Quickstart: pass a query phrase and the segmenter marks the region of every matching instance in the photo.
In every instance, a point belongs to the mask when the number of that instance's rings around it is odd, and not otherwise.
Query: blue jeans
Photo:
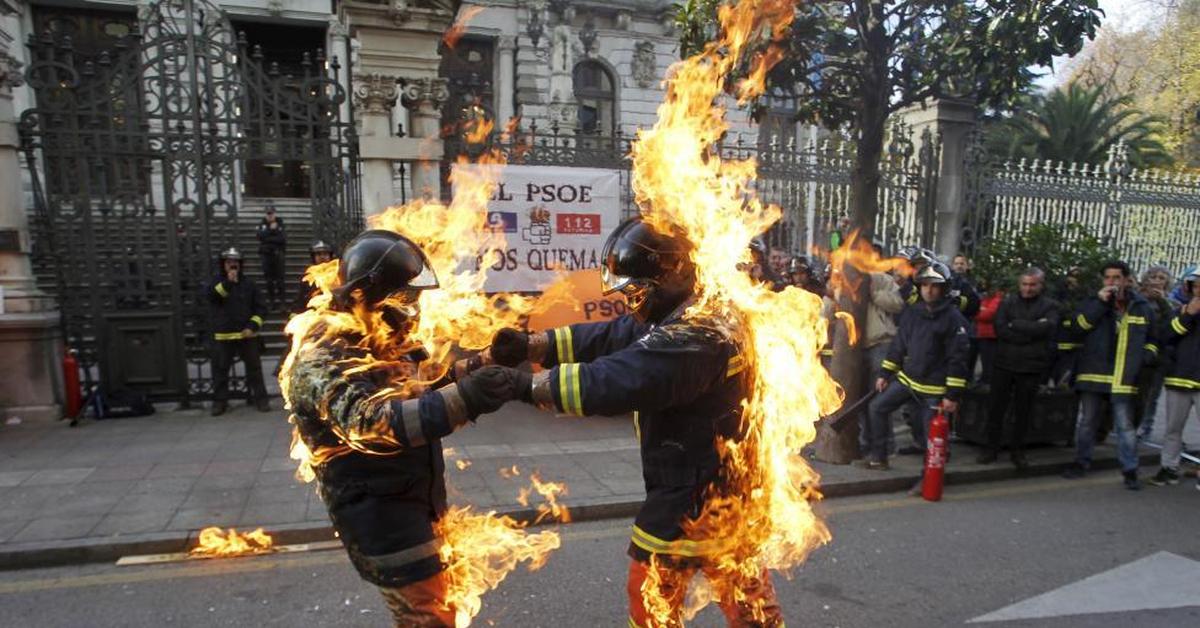
[[[880,377],[886,377],[890,374],[882,368],[882,361],[886,358],[891,342],[883,342],[867,349],[871,375],[869,385],[873,387],[876,380]],[[870,444],[868,436],[871,432],[869,409],[867,412],[860,411],[859,416],[860,422],[859,445],[860,452],[866,456],[870,450]],[[890,417],[886,424],[887,444],[887,452],[891,452],[895,449],[894,445],[895,439],[893,422]]]
[[[1115,395],[1085,391],[1080,393],[1081,413],[1075,432],[1076,450],[1076,463],[1085,468],[1089,468],[1092,460],[1096,430],[1102,420],[1106,400],[1110,406],[1118,442],[1118,458],[1122,471],[1136,471],[1138,467],[1136,433],[1133,424],[1133,416],[1135,397],[1130,395]]]
[[[920,427],[920,433],[913,432],[914,442],[924,444],[929,422],[934,414],[934,409],[940,398],[917,394],[898,381],[892,381],[885,390],[870,402],[867,440],[868,446],[866,458],[876,461],[885,461],[888,457],[888,436],[891,432],[891,414],[902,407],[911,405],[917,420],[915,425]]]

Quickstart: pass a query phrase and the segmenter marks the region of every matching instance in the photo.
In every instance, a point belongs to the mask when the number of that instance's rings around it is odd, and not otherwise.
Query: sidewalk
[[[153,417],[87,422],[71,429],[65,422],[0,426],[0,562],[0,569],[112,559],[126,554],[184,551],[201,528],[209,526],[264,527],[282,544],[332,538],[327,515],[313,488],[294,478],[295,463],[288,458],[291,431],[281,410],[264,414],[240,406],[231,413],[214,419],[204,410],[161,411]],[[554,417],[517,403],[445,439],[450,502],[527,516],[528,510],[516,503],[520,489],[529,486],[529,473],[536,470],[543,480],[566,482],[570,494],[561,501],[572,507],[575,519],[632,516],[643,496],[638,450],[629,418]],[[890,472],[869,471],[848,465],[816,464],[827,497],[905,490],[915,482],[922,461],[916,456],[897,456]],[[1015,477],[1007,461],[987,466],[975,465],[976,447],[955,442],[946,480],[952,484]],[[1057,473],[1071,458],[1072,450],[1058,446],[1030,449],[1031,475]],[[1112,437],[1095,451],[1097,468],[1116,466]],[[1143,448],[1145,473],[1157,465],[1157,450]],[[1184,437],[1188,443],[1200,443],[1200,430],[1193,421]],[[900,444],[908,443],[907,434],[897,436]]]

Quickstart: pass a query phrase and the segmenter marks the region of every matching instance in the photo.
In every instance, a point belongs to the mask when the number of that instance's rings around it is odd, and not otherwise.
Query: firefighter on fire
[[[288,401],[300,437],[313,454],[320,495],[356,570],[363,579],[379,587],[397,626],[454,626],[455,612],[445,601],[447,586],[434,525],[447,509],[441,438],[515,397],[517,389],[528,389],[529,374],[520,374],[515,382],[509,370],[489,366],[456,381],[405,394],[402,385],[414,372],[425,351],[408,337],[418,322],[420,291],[438,288],[438,282],[422,250],[408,239],[386,230],[369,230],[359,235],[345,250],[339,270],[340,285],[333,291],[333,309],[354,316],[363,331],[330,332],[331,323],[321,319],[308,329],[289,372]]]
[[[647,497],[636,518],[628,551],[631,559],[627,585],[631,626],[652,626],[641,588],[656,568],[662,596],[677,614],[692,576],[699,570],[715,574],[714,540],[685,537],[685,526],[703,516],[706,501],[726,490],[716,443],[718,437],[737,439],[740,427],[740,403],[748,394],[748,374],[736,338],[730,337],[725,321],[683,318],[694,297],[695,274],[685,241],[660,235],[639,217],[622,222],[606,242],[602,272],[606,293],[622,292],[633,314],[606,322],[573,325],[531,335],[508,328],[498,332],[488,353],[495,363],[513,367],[528,359],[549,368],[535,375],[530,391],[521,399],[556,412],[578,415],[620,415],[634,411]],[[768,573],[721,593],[721,607],[731,625],[783,625],[782,617]]]
[[[245,370],[245,379],[249,402],[263,412],[271,410],[264,384],[260,357],[261,349],[258,334],[263,324],[264,304],[255,284],[243,272],[243,257],[236,248],[231,247],[220,253],[221,274],[212,280],[206,291],[214,340],[212,361],[213,391],[212,416],[218,416],[228,411],[229,376],[235,357],[241,357]]]

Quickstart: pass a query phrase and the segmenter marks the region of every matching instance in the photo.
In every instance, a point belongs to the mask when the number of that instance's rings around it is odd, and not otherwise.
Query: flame
[[[481,608],[483,594],[499,585],[520,562],[528,562],[528,569],[532,571],[543,566],[550,552],[561,546],[560,536],[551,530],[528,534],[523,525],[509,517],[490,512],[483,514],[474,514],[469,507],[452,507],[434,527],[443,544],[440,551],[442,560],[446,563],[449,585],[446,599],[448,607],[455,609],[457,627],[467,626]]]
[[[484,11],[485,7],[477,6],[470,6],[463,9],[460,13],[458,17],[448,30],[443,34],[443,41],[447,47],[451,49],[455,48],[459,41],[465,34],[468,23],[472,20],[480,13]]]
[[[472,462],[468,460],[460,460],[462,459],[454,461],[456,466],[459,470],[465,470],[471,466]]]
[[[371,400],[412,399],[445,376],[462,352],[483,349],[501,327],[517,327],[522,318],[567,297],[561,293],[547,300],[512,295],[484,295],[487,267],[479,263],[480,251],[505,248],[504,233],[487,227],[487,204],[496,187],[504,161],[498,153],[488,151],[472,164],[462,159],[451,176],[455,185],[452,199],[447,204],[425,199],[392,208],[368,219],[369,228],[391,230],[419,244],[439,280],[439,289],[422,291],[417,300],[419,315],[402,334],[383,320],[383,308],[342,311],[332,308],[332,289],[338,286],[338,260],[310,267],[304,276],[320,290],[310,301],[308,310],[290,319],[285,330],[293,343],[280,372],[280,390],[291,408],[291,375],[298,357],[335,339],[356,339],[365,357],[345,358],[341,364],[347,374],[369,373],[388,383]],[[449,594],[446,603],[456,611],[457,624],[465,627],[480,610],[482,595],[499,584],[521,561],[536,569],[561,542],[553,530],[531,534],[511,518],[474,513],[468,508],[452,508],[435,526],[444,542],[441,556],[448,565]],[[310,449],[294,432],[291,456],[298,461],[297,477],[306,482],[316,478],[316,468],[333,458],[353,452],[364,455],[391,455],[399,445],[386,421],[375,421],[349,429],[330,423],[339,443]],[[415,314],[412,304],[397,294],[383,304]],[[490,132],[490,123],[480,121],[479,128]],[[409,357],[419,354],[427,357],[416,363]]]
[[[756,162],[721,159],[716,145],[728,128],[722,101],[727,78],[750,54],[748,77],[735,86],[741,103],[764,93],[764,76],[782,55],[776,44],[787,33],[795,12],[794,0],[743,0],[720,8],[721,36],[699,53],[672,66],[667,79],[667,95],[652,129],[640,131],[633,147],[632,187],[644,217],[660,231],[681,234],[690,241],[697,274],[696,300],[685,316],[722,326],[739,344],[751,368],[749,397],[743,401],[744,438],[717,442],[728,485],[708,497],[702,517],[684,526],[687,538],[712,544],[718,551],[710,556],[709,580],[714,591],[736,591],[736,584],[760,576],[765,569],[788,569],[801,563],[814,548],[830,539],[830,532],[812,511],[810,500],[819,499],[817,474],[798,453],[816,437],[816,420],[840,407],[844,394],[820,365],[819,350],[826,340],[827,324],[822,318],[819,297],[791,286],[778,294],[751,280],[738,266],[751,260],[748,243],[782,217],[779,207],[764,204],[754,194]],[[657,581],[649,581],[642,593],[655,625],[671,625],[674,604],[661,595]],[[695,603],[708,603],[703,595]]]
[[[903,259],[882,257],[869,242],[860,237],[858,229],[852,231],[839,248],[831,252],[830,261],[832,270],[829,280],[837,294],[845,290],[851,295],[858,295],[860,284],[868,273],[884,273],[897,271],[905,275],[911,275],[914,271],[913,267]],[[848,272],[851,268],[855,272]]]
[[[233,528],[228,529],[227,533],[220,528],[214,526],[201,530],[197,547],[190,550],[189,554],[194,556],[215,557],[221,557],[262,553],[272,551],[273,539],[260,528],[248,533],[239,533]]]
[[[521,489],[516,500],[522,506],[529,506],[529,497],[534,491],[542,496],[546,503],[537,505],[538,515],[535,519],[534,524],[540,523],[546,519],[551,518],[562,523],[569,523],[572,519],[568,508],[558,503],[557,499],[560,494],[564,496],[568,494],[568,486],[564,483],[546,482],[541,480],[537,473],[532,473],[530,487]]]
[[[857,344],[858,337],[856,325],[852,314],[844,311],[837,311],[834,314],[837,319],[841,320],[846,327],[848,339],[848,344],[852,346]]]
[[[520,471],[517,465],[513,464],[511,467],[499,468],[498,473],[502,478],[509,479],[520,475]]]

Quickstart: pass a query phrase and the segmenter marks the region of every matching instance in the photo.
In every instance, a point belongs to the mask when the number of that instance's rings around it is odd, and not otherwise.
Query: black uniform
[[[683,305],[658,326],[645,326],[628,316],[601,323],[574,325],[549,331],[550,347],[543,365],[553,367],[548,374],[554,407],[561,412],[579,415],[618,415],[634,411],[647,497],[636,518],[629,551],[633,559],[646,560],[652,553],[699,558],[710,553],[704,539],[684,539],[683,521],[699,516],[708,491],[720,489],[717,480],[720,462],[716,446],[717,437],[735,438],[739,427],[741,402],[748,394],[743,359],[736,343],[710,323],[682,320]]]
[[[1129,301],[1123,314],[1107,303],[1094,296],[1085,301],[1074,319],[1076,329],[1084,335],[1078,357],[1075,388],[1080,391],[1119,395],[1133,395],[1137,392],[1136,381],[1142,365],[1156,360],[1158,352],[1154,313],[1149,303],[1141,295],[1127,290]]]
[[[246,338],[241,334],[245,328],[257,333],[262,328],[264,308],[260,295],[254,283],[239,272],[239,281],[231,282],[222,276],[215,279],[206,291],[210,306],[210,320],[214,338],[213,371],[213,385],[214,401],[225,402],[229,397],[228,382],[230,369],[236,356],[240,356],[245,367],[247,389],[250,400],[266,400],[266,394],[261,367],[260,354],[260,339],[256,336]]]
[[[259,251],[269,299],[273,305],[286,297],[284,282],[284,265],[286,242],[286,235],[282,218],[276,217],[274,229],[265,218],[260,223],[255,234],[259,242]]]
[[[1189,314],[1182,307],[1177,313],[1166,321],[1162,334],[1169,349],[1169,361],[1164,366],[1164,384],[1166,388],[1187,392],[1194,392],[1200,390],[1200,333],[1197,333],[1197,327],[1200,322],[1200,317]]]
[[[472,418],[462,406],[462,399],[443,390],[431,390],[412,400],[376,395],[393,379],[389,372],[379,370],[356,374],[345,373],[352,365],[344,361],[367,356],[356,336],[347,335],[320,342],[306,343],[291,369],[289,400],[298,434],[318,460],[333,458],[315,467],[320,495],[356,569],[365,580],[382,587],[397,587],[430,578],[443,570],[433,525],[446,511],[446,494],[441,439]],[[325,328],[320,322],[308,331],[311,338],[319,338]]]

